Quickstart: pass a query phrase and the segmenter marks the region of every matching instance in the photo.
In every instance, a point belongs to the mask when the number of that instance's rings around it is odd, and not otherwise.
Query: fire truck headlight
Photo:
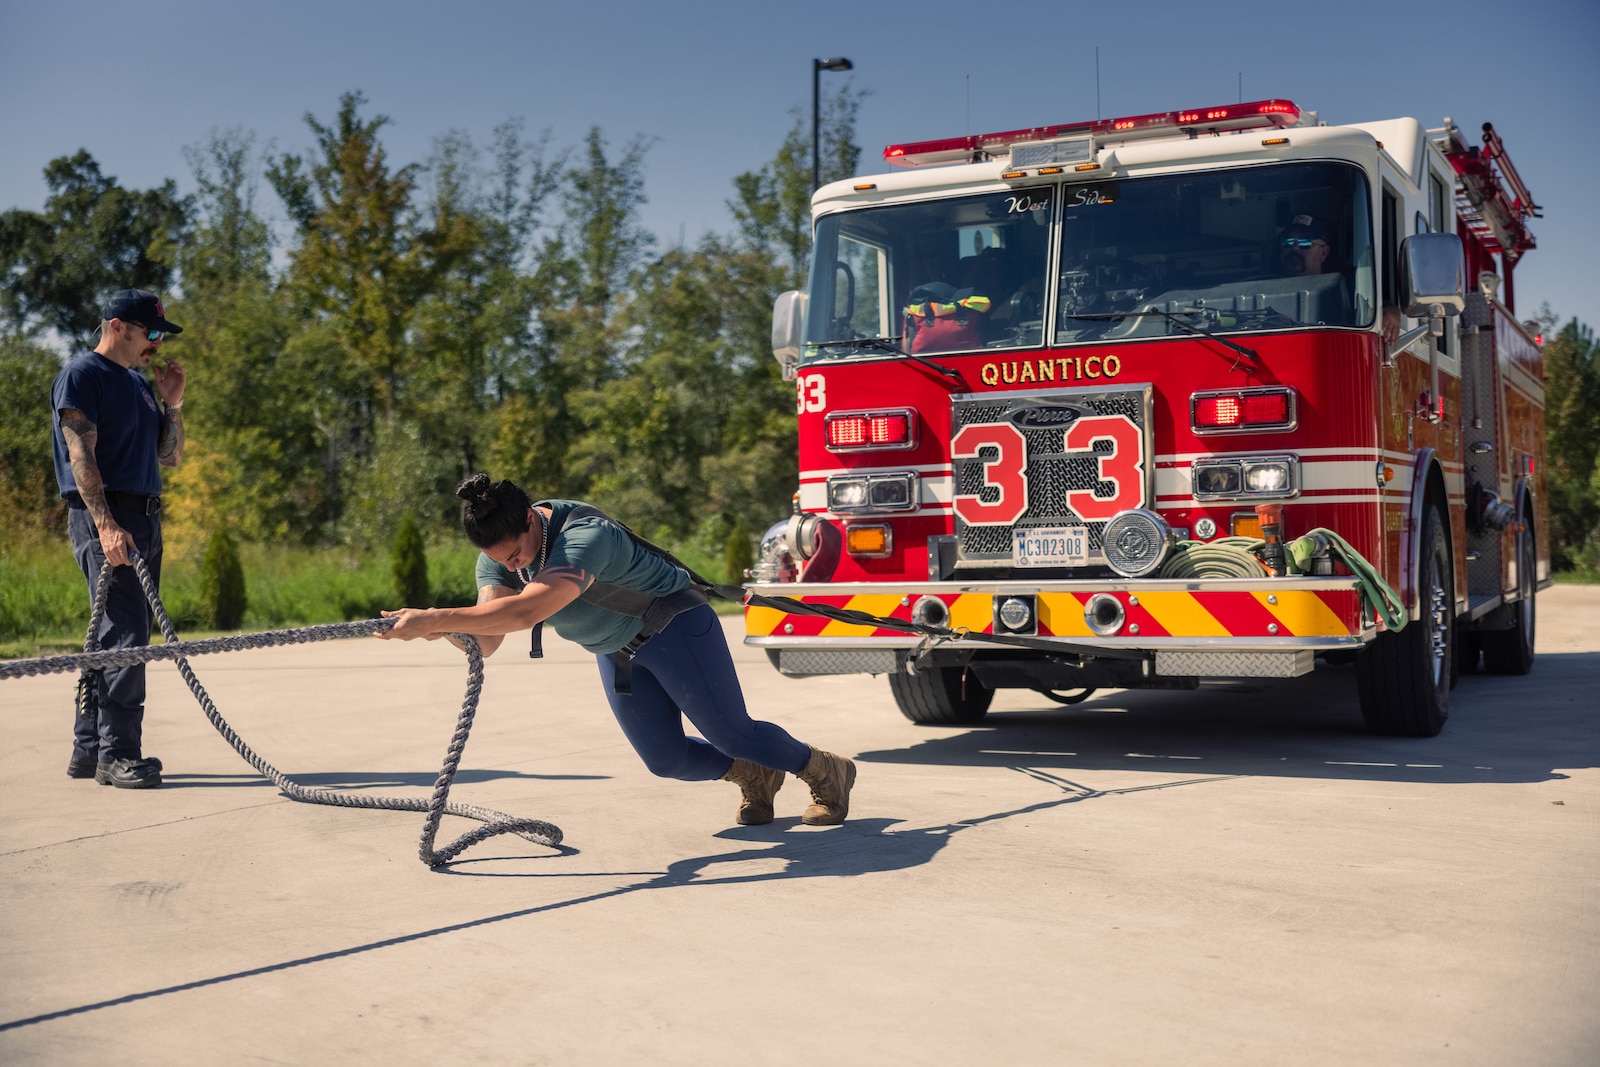
[[[870,503],[875,507],[903,509],[911,505],[911,475],[899,477],[873,479],[869,486]]]
[[[1193,467],[1193,485],[1197,497],[1202,498],[1239,495],[1243,483],[1241,467],[1237,461],[1210,462],[1196,462]]]
[[[1292,487],[1290,462],[1283,459],[1257,461],[1246,461],[1244,468],[1245,485],[1251,494],[1267,494],[1278,495],[1288,492]]]
[[[1139,577],[1154,571],[1164,560],[1172,541],[1171,527],[1158,515],[1145,509],[1131,509],[1120,512],[1107,522],[1102,534],[1103,548],[1108,563],[1113,570],[1126,577]]]
[[[867,503],[868,495],[868,483],[865,477],[836,477],[830,479],[827,486],[829,508],[834,511],[858,509]]]
[[[915,509],[918,503],[917,476],[915,472],[890,472],[861,475],[839,475],[828,479],[827,494],[829,509],[836,512],[867,512],[906,511]]]

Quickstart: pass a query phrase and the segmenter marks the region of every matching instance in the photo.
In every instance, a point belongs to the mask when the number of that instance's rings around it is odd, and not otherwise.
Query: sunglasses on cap
[[[1299,237],[1284,237],[1280,239],[1280,243],[1283,247],[1292,248],[1309,249],[1316,243],[1323,240],[1321,238]]]

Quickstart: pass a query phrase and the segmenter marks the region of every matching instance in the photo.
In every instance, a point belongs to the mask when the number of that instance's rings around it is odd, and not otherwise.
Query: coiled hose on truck
[[[1319,527],[1288,543],[1286,556],[1292,573],[1306,573],[1311,559],[1327,552],[1348,568],[1357,581],[1358,592],[1365,606],[1392,631],[1398,631],[1406,624],[1407,616],[1400,594],[1386,582],[1378,570],[1337,533]],[[1270,573],[1260,557],[1266,543],[1262,539],[1234,536],[1208,542],[1184,541],[1176,544],[1155,576],[1165,579],[1222,578],[1257,578]]]

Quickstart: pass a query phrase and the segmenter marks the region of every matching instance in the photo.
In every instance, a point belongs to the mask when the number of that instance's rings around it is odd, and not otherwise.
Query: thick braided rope
[[[98,578],[84,654],[43,658],[0,665],[0,679],[81,670],[78,700],[83,701],[88,673],[101,668],[172,659],[213,726],[244,760],[294,801],[349,807],[427,812],[419,847],[420,859],[433,868],[447,863],[475,843],[509,832],[542,846],[557,847],[564,836],[558,827],[542,820],[518,818],[491,809],[449,802],[448,797],[476,712],[483,681],[483,656],[475,637],[457,634],[468,657],[468,682],[459,717],[430,799],[368,796],[305,786],[293,781],[254,752],[222,716],[187,662],[187,656],[369,635],[392,628],[393,620],[377,619],[185,642],[180,642],[144,561],[135,554],[131,561],[167,644],[95,651],[95,634],[103,612],[113,569],[108,561]],[[484,823],[441,848],[433,847],[442,817],[448,813]]]

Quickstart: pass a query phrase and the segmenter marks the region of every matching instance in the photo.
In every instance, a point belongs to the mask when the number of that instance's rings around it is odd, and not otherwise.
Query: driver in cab
[[[1283,275],[1293,277],[1332,273],[1337,269],[1329,264],[1330,248],[1325,229],[1310,215],[1295,215],[1279,237],[1279,268]],[[1386,344],[1392,343],[1399,336],[1401,323],[1398,308],[1392,305],[1384,305],[1382,318],[1381,333]]]

